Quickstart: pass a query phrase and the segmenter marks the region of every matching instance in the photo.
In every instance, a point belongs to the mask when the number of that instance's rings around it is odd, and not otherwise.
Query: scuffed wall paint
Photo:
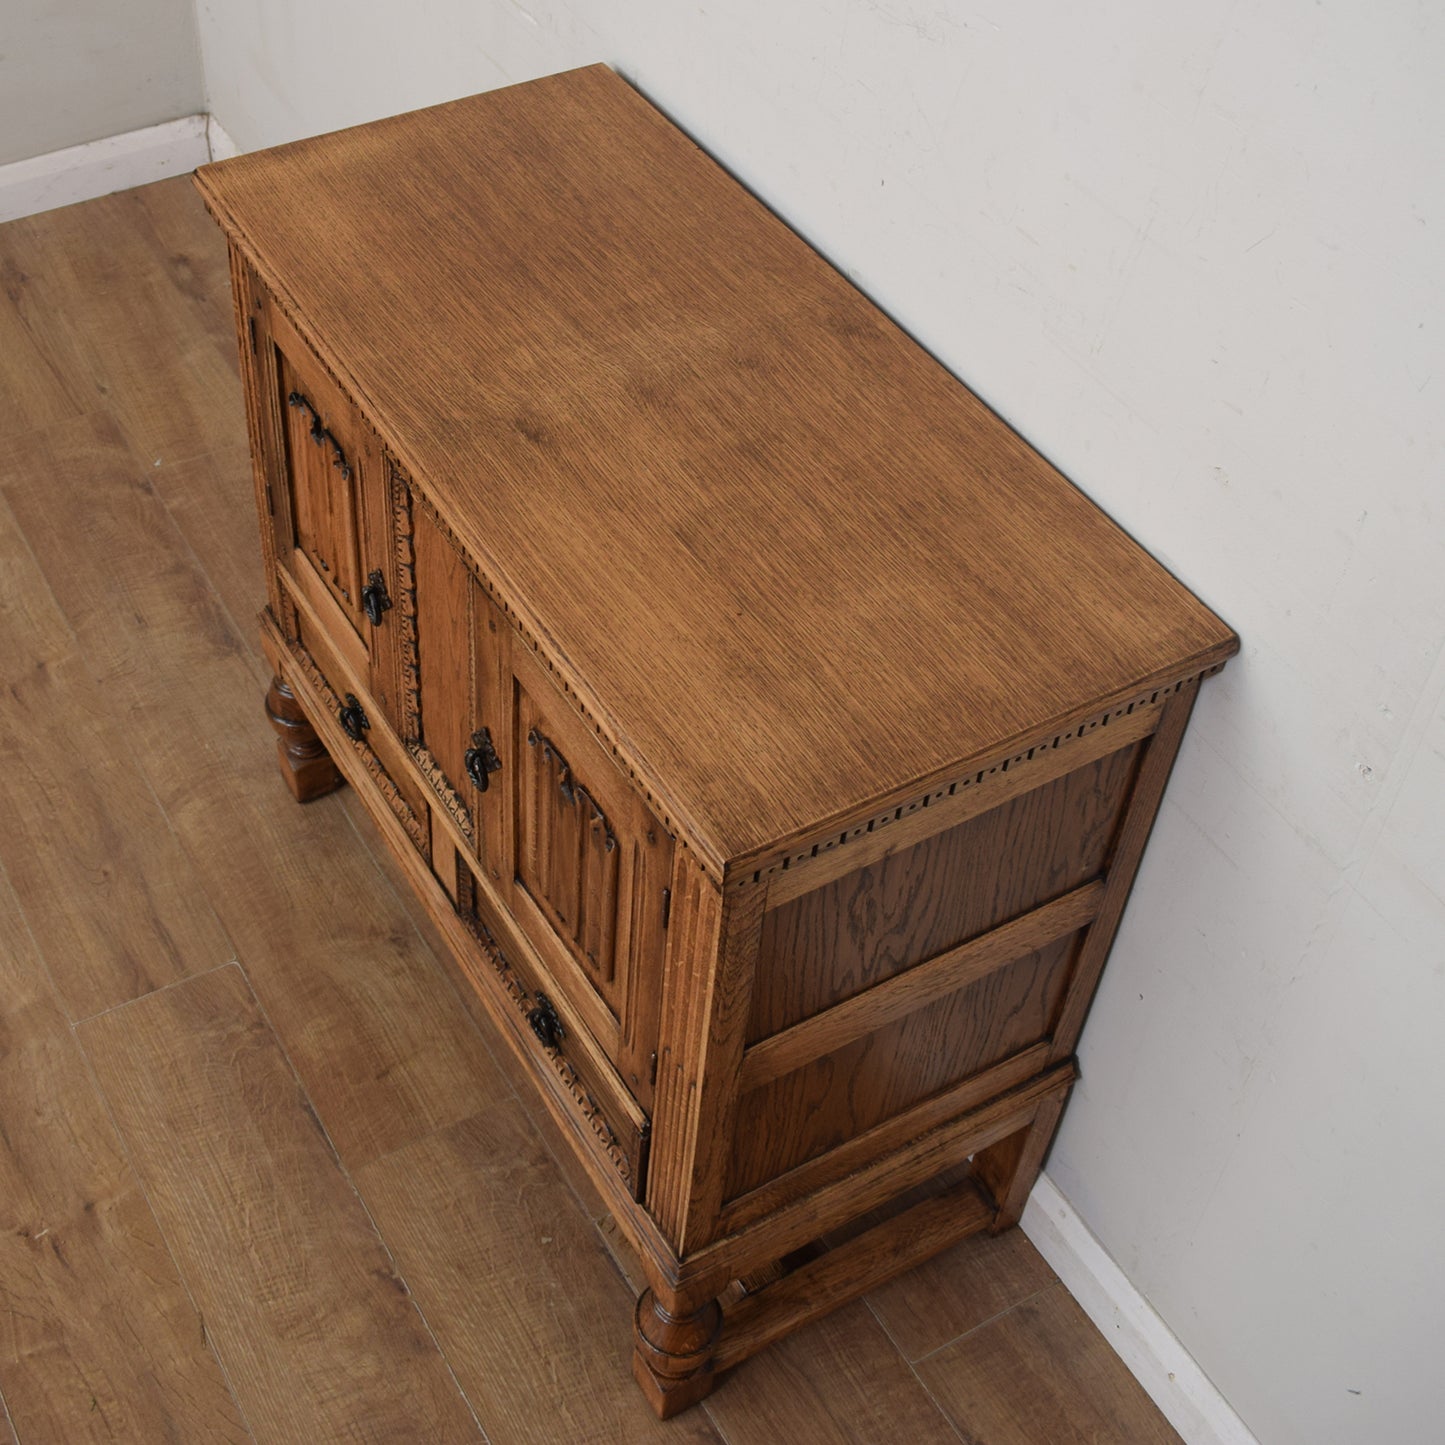
[[[99,0],[6,0],[0,11],[0,165],[194,114],[204,108],[204,90],[195,14],[190,0],[127,0],[123,6]]]

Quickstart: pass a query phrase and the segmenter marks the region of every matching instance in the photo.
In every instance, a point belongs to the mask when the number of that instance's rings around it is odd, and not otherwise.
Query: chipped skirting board
[[[217,161],[231,158],[241,153],[241,149],[224,128],[214,115],[206,115],[206,133],[209,150],[209,159]]]
[[[1260,1445],[1254,1436],[1157,1313],[1107,1253],[1047,1174],[1040,1175],[1021,1219],[1021,1228],[1187,1445]]]
[[[206,114],[196,114],[0,166],[0,221],[6,221],[90,199],[187,172],[211,158]]]

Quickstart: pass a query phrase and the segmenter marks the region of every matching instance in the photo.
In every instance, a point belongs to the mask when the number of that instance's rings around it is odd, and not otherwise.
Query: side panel
[[[1147,743],[1134,740],[990,809],[781,903],[764,914],[724,1199],[734,1200],[875,1130],[880,1150],[897,1146],[889,1132],[931,1100],[968,1097],[975,1081],[1040,1068],[1058,1022],[1086,930],[1094,915]]]

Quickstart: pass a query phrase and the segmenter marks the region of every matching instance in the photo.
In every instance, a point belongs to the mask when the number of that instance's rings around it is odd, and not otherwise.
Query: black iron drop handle
[[[349,481],[352,476],[352,469],[340,444],[332,433],[324,427],[319,413],[311,401],[303,394],[293,389],[286,400],[292,409],[300,409],[311,417],[310,436],[319,447],[329,442],[334,454],[333,466],[341,472],[343,480]]]
[[[362,706],[354,694],[347,692],[343,705],[338,710],[338,720],[348,735],[357,742],[363,741],[363,733],[370,728],[370,724]]]
[[[536,1006],[527,1013],[527,1021],[535,1034],[546,1048],[559,1049],[565,1036],[565,1029],[551,1001],[544,992],[539,991],[536,995]]]
[[[388,593],[383,574],[379,569],[373,569],[369,574],[366,586],[362,589],[361,598],[363,608],[372,625],[377,628],[382,624],[384,613],[394,607]]]
[[[471,735],[472,746],[465,751],[463,759],[468,775],[478,791],[487,791],[489,784],[489,774],[501,770],[502,762],[495,748],[488,728],[484,727]]]

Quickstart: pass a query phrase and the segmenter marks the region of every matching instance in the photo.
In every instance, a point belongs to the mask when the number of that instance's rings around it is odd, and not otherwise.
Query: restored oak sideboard
[[[196,182],[229,241],[268,593],[261,629],[277,678],[267,698],[284,774],[302,801],[351,781],[446,937],[469,1000],[513,1046],[640,1257],[650,1285],[637,1304],[635,1374],[659,1414],[675,1413],[766,1343],[964,1237],[1016,1224],[1075,1077],[1073,1054],[1197,691],[1238,647],[1226,626],[813,251],[614,74],[601,65],[201,168]]]

